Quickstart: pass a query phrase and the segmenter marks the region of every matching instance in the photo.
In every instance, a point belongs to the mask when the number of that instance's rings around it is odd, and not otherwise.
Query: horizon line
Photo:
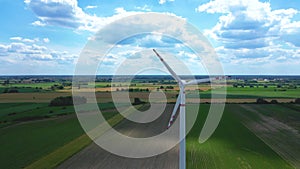
[[[0,73],[0,77],[7,76],[133,76],[129,74],[128,75],[122,74],[117,75],[109,74],[90,75],[83,75],[85,74],[80,75],[64,74],[19,74],[5,75],[1,75]],[[300,74],[265,74],[232,74],[216,75],[218,74],[212,75],[207,75],[199,74],[191,75],[183,74],[178,76],[300,76]],[[173,75],[165,74],[143,74],[139,75],[133,75],[136,76],[171,76]]]

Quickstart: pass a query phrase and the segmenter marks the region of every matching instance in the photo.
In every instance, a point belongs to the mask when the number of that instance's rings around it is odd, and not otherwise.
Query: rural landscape
[[[186,139],[187,153],[187,169],[210,168],[268,168],[281,169],[300,168],[300,147],[299,143],[300,117],[300,77],[296,76],[231,76],[227,81],[227,97],[225,109],[221,122],[215,132],[209,140],[201,145],[198,141],[198,137],[207,115],[211,102],[218,101],[210,99],[211,86],[209,82],[199,85],[200,100],[195,100],[195,85],[187,88],[187,104],[191,104],[190,109],[194,109],[193,104],[201,102],[196,122]],[[1,92],[0,97],[1,114],[0,118],[1,168],[111,168],[110,164],[117,160],[120,167],[126,163],[131,168],[140,167],[146,163],[153,167],[158,166],[166,166],[163,168],[177,168],[177,157],[168,155],[171,152],[179,152],[176,147],[166,154],[159,155],[155,162],[153,158],[141,159],[129,159],[116,156],[98,148],[84,132],[77,119],[72,100],[72,76],[1,76],[0,87]],[[134,131],[136,127],[123,117],[115,108],[111,98],[112,93],[129,92],[132,103],[137,109],[143,111],[149,108],[148,99],[150,92],[163,91],[167,97],[166,110],[158,120],[154,121],[153,128],[159,128],[164,131],[167,123],[162,121],[169,120],[178,92],[178,87],[175,80],[170,76],[162,76],[147,75],[135,77],[130,84],[124,83],[111,83],[112,76],[97,76],[95,82],[96,95],[99,107],[110,124],[121,131],[130,128],[129,134]],[[152,127],[148,126],[143,130],[147,131]],[[196,76],[197,80],[205,77]],[[89,158],[90,153],[95,154]],[[86,102],[83,98],[80,102]]]
[[[300,169],[300,0],[99,0],[0,0],[0,169]]]

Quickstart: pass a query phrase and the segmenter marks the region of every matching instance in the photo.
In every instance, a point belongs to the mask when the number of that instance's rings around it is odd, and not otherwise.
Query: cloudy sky
[[[108,24],[128,16],[152,12],[163,13],[183,19],[192,24],[201,31],[215,49],[226,74],[264,74],[299,75],[300,69],[300,1],[294,0],[237,0],[233,1],[229,0],[138,0],[95,0],[91,1],[86,0],[0,0],[0,16],[1,20],[0,33],[0,75],[36,74],[73,74],[75,66],[81,51],[98,30],[107,27]],[[182,57],[182,62],[191,62],[186,65],[195,65],[195,61],[193,53],[180,48],[178,44],[166,37],[148,36],[140,36],[140,40],[136,41],[125,40],[117,46],[119,52],[125,55],[138,54],[134,52],[128,52],[128,44],[132,41],[134,48],[138,50],[160,44],[171,47],[165,43],[171,43],[172,48],[178,48],[174,54],[179,58],[184,55],[188,57]],[[107,57],[112,63],[124,59],[124,55],[115,55]],[[119,26],[118,30],[112,30],[105,35],[113,37],[118,32],[126,31]],[[191,67],[193,74],[203,74],[196,66]],[[107,70],[111,64],[106,64]],[[110,74],[109,70],[103,73]],[[140,29],[138,26],[132,29]]]

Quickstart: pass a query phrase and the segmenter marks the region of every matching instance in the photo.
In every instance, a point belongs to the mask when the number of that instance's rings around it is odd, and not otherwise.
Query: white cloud
[[[35,26],[42,26],[40,27],[46,26],[46,24],[41,22],[41,21],[38,20],[38,21],[33,22],[32,25]]]
[[[78,7],[78,5],[77,0],[28,0],[24,1],[31,10],[36,14],[39,19],[40,22],[34,22],[36,26],[37,25],[45,25],[43,24],[57,25],[72,28],[76,28],[82,24],[83,20],[83,18],[92,17],[85,13],[84,13],[82,9]]]
[[[212,14],[221,14],[217,24],[210,30],[205,30],[205,35],[207,35],[217,42],[219,43],[217,50],[218,53],[221,57],[223,62],[234,64],[250,64],[254,65],[281,62],[288,62],[298,55],[297,53],[300,49],[300,42],[298,37],[300,37],[300,21],[293,21],[293,17],[300,12],[292,8],[284,9],[272,10],[271,6],[269,2],[261,2],[258,0],[239,0],[235,1],[227,0],[213,0],[209,2],[201,5],[195,10],[198,12],[204,12]],[[285,45],[287,42],[293,44],[289,46]],[[286,61],[282,59],[286,57]]]
[[[126,10],[122,7],[117,7],[119,8],[115,8],[115,13],[117,14],[121,14],[126,13]]]
[[[102,52],[106,47],[109,48],[119,42],[122,52],[129,49],[124,46],[138,47],[142,48],[142,51],[131,55],[133,59],[141,57],[148,61],[148,59],[157,59],[153,53],[152,49],[155,48],[164,55],[166,60],[169,59],[170,63],[177,71],[183,74],[186,74],[184,67],[178,66],[179,64],[178,60],[182,59],[190,65],[193,65],[193,68],[198,66],[199,68],[200,60],[203,64],[207,64],[209,68],[215,69],[216,65],[215,63],[216,57],[212,52],[213,50],[199,34],[194,32],[197,31],[187,23],[186,20],[173,14],[164,14],[152,13],[150,14],[136,15],[108,25],[94,36],[91,38],[93,46],[101,46],[101,48],[93,49],[93,47],[87,49],[82,52],[85,59],[87,59],[87,63],[93,64],[95,60],[94,56],[103,56]],[[181,46],[180,40],[191,46],[189,47],[201,54],[197,57],[190,52],[186,53],[175,61],[169,58],[176,56],[180,50],[189,50],[182,45]],[[109,65],[114,65],[118,63],[115,59],[117,57],[121,61],[123,56],[118,54],[113,57],[105,58],[106,70],[108,70]],[[138,63],[136,60],[129,63]],[[128,72],[132,70],[127,66]],[[194,69],[198,73],[199,69]],[[139,57],[138,53],[143,54]],[[166,56],[171,53],[173,53],[170,56]],[[135,66],[131,69],[135,69]],[[109,70],[113,70],[111,67]],[[219,71],[218,69],[213,71]]]
[[[19,37],[11,37],[10,40],[14,41],[18,41],[26,43],[32,43],[37,42],[40,40],[38,38],[32,39],[25,38]]]
[[[231,42],[236,43],[237,41],[242,42],[242,41],[260,39],[268,43],[275,37],[280,37],[284,33],[293,32],[297,32],[300,25],[298,22],[292,22],[291,19],[298,11],[294,9],[289,9],[271,10],[270,3],[264,2],[264,3],[257,0],[240,0],[236,1],[222,0],[215,0],[199,6],[196,10],[197,12],[218,13],[222,14],[219,18],[219,22],[210,31],[206,30],[206,34],[210,35],[217,40],[223,41],[226,47],[228,41],[230,44]],[[261,44],[261,47],[264,47],[264,44]]]
[[[34,43],[36,41],[33,39],[28,39],[26,38],[21,41],[29,43]]]
[[[159,4],[163,4],[166,3],[166,0],[159,0]]]
[[[224,48],[224,46],[221,46],[216,48],[216,52],[218,53],[222,63],[232,65],[230,66],[247,65],[260,65],[264,64],[269,65],[280,63],[287,63],[285,64],[295,63],[298,61],[300,56],[299,53],[300,50],[296,48],[292,49],[286,49],[284,48],[280,45],[272,45],[267,47],[255,49],[255,50],[244,48],[238,49],[234,49]],[[285,60],[282,59],[285,58]]]
[[[43,38],[43,42],[48,43],[50,42],[49,38]]]
[[[159,4],[161,4],[161,5],[166,3],[167,2],[174,2],[176,0],[159,0]]]
[[[21,37],[11,37],[10,40],[20,41],[24,38]]]
[[[147,5],[143,5],[145,6],[138,6],[134,8],[138,10],[150,12],[151,10],[151,8]]]
[[[89,5],[84,8],[86,9],[94,9],[98,7],[99,6],[95,6]]]
[[[25,60],[30,62],[37,61],[41,61],[57,63],[72,63],[77,57],[76,55],[65,52],[66,51],[61,52],[51,49],[50,49],[45,46],[40,45],[32,43],[27,44],[23,42],[13,42],[11,43],[6,45],[4,44],[0,44],[0,53],[1,51],[0,57],[2,61],[7,61],[16,63],[20,63],[25,61]],[[12,39],[21,39],[16,37]]]
[[[272,10],[271,6],[269,2],[261,2],[258,0],[238,0],[234,1],[222,0],[213,0],[204,4],[203,4],[196,8],[196,12],[203,12],[220,15],[217,23],[212,29],[203,31],[205,35],[211,38],[212,42],[216,43],[216,51],[224,65],[226,73],[265,74],[295,74],[299,72],[296,65],[299,64],[300,42],[300,22],[294,20],[294,16],[300,12],[292,8],[284,9]],[[289,69],[283,68],[285,67],[289,67]]]
[[[27,5],[35,14],[39,19],[39,20],[32,23],[32,25],[37,26],[41,26],[52,25],[65,27],[74,29],[79,30],[94,32],[98,31],[102,27],[118,19],[128,16],[133,15],[139,12],[127,12],[124,8],[120,7],[115,9],[116,14],[112,16],[108,17],[99,17],[95,15],[91,15],[84,12],[78,5],[77,0],[26,0],[24,1]],[[89,6],[89,10],[95,6]]]

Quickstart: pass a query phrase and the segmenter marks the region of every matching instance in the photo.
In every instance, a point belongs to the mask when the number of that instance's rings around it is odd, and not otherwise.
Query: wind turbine
[[[177,100],[175,105],[170,119],[168,124],[168,128],[172,125],[175,120],[176,116],[176,112],[180,106],[179,119],[180,117],[179,128],[179,135],[181,140],[179,150],[179,169],[186,169],[186,142],[185,138],[186,126],[185,105],[185,87],[189,85],[195,85],[201,83],[209,82],[213,80],[217,80],[221,78],[219,77],[213,78],[209,78],[193,80],[186,82],[187,81],[181,79],[171,68],[158,53],[154,48],[153,50],[154,52],[167,69],[175,80],[178,82],[180,90],[179,93]]]

